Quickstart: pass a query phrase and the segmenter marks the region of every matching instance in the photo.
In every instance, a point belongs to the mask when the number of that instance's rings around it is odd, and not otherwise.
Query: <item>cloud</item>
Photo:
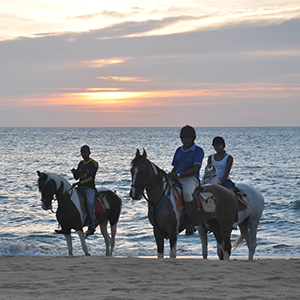
[[[123,122],[121,126],[132,126],[136,120],[144,120],[145,126],[151,124],[176,126],[177,122],[188,122],[188,116],[196,118],[200,111],[199,126],[210,125],[208,116],[212,111],[220,118],[216,122],[222,125],[251,124],[256,112],[257,124],[275,124],[279,119],[282,124],[294,124],[295,111],[299,110],[299,80],[300,44],[298,31],[300,20],[296,19],[276,24],[253,26],[232,26],[218,29],[157,36],[129,37],[124,36],[141,32],[147,32],[178,20],[167,18],[163,21],[126,22],[103,29],[77,33],[67,33],[35,38],[24,38],[0,42],[0,61],[2,70],[0,74],[0,87],[1,127],[11,123],[8,116],[12,112],[23,111],[23,125],[30,126],[34,121],[33,114],[42,114],[47,121],[46,113],[62,111],[66,112],[66,118],[57,120],[57,125],[70,126],[75,123],[71,119],[80,111],[85,114],[108,113],[110,118],[115,118]],[[112,126],[113,121],[105,116],[100,121],[92,116],[85,124],[89,127],[93,121],[94,126]],[[246,116],[247,111],[251,114],[251,118]]]
[[[123,19],[131,16],[136,13],[137,10],[134,11],[129,13],[125,13],[117,11],[113,11],[103,10],[103,11],[90,14],[80,15],[75,16],[67,17],[67,19],[83,19],[83,20],[96,18],[101,17],[105,17],[119,19]]]

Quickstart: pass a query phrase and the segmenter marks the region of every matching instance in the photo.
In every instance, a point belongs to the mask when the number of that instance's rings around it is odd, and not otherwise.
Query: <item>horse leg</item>
[[[230,239],[231,231],[231,226],[226,229],[221,230],[221,228],[224,228],[224,226],[220,226],[219,222],[215,219],[213,219],[207,222],[209,226],[209,227],[212,231],[217,241],[218,248],[217,249],[217,253],[220,260],[229,260],[231,252],[231,243]]]
[[[197,226],[197,227],[202,246],[202,251],[203,259],[207,259],[208,254],[207,247],[208,245],[207,232],[204,226],[205,225],[201,225]]]
[[[244,222],[239,225],[241,232],[243,236],[246,241],[248,247],[249,253],[248,258],[251,262],[253,259],[254,255],[257,244],[256,240],[257,236],[257,231],[258,223],[249,221],[248,222]]]
[[[170,258],[176,258],[177,250],[177,235],[176,233],[172,236],[170,236]]]
[[[64,234],[67,244],[68,252],[69,256],[72,256],[73,255],[72,250],[72,240],[71,233],[67,233],[69,234]]]
[[[84,234],[82,230],[78,230],[77,233],[79,237],[81,242],[82,248],[86,256],[89,256],[90,255],[88,251],[85,238]]]
[[[223,250],[221,245],[217,242],[217,254],[220,260],[223,260],[224,259],[224,255]]]
[[[258,224],[251,224],[249,229],[250,231],[250,242],[249,255],[248,259],[251,261],[253,261],[253,259],[255,252],[257,244],[257,230]]]
[[[215,219],[212,219],[207,222],[209,228],[213,233],[217,242],[217,254],[220,260],[223,260],[224,258],[224,240],[222,235],[220,226],[219,222]]]
[[[106,246],[106,256],[111,256],[110,247],[111,240],[108,233],[107,229],[108,219],[105,219],[100,225],[101,232],[104,238]]]
[[[108,256],[112,256],[113,251],[115,244],[115,238],[117,230],[117,222],[115,225],[111,226],[111,248],[110,255]]]
[[[157,257],[159,258],[163,258],[164,256],[164,239],[161,235],[157,234],[155,229],[153,229],[156,242],[157,246]]]

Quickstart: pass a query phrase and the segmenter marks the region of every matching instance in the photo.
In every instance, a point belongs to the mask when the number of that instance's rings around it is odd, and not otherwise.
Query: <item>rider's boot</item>
[[[185,202],[186,211],[187,215],[187,222],[186,231],[186,235],[193,235],[195,231],[194,226],[195,210],[194,203],[192,202]]]
[[[88,208],[88,229],[85,233],[85,238],[87,238],[89,236],[94,234],[95,230],[96,227],[94,218],[95,214],[95,209],[94,202],[92,206],[91,204]]]
[[[88,229],[85,233],[85,238],[86,238],[91,235],[93,235],[95,231],[95,226],[96,228],[94,220],[92,218],[88,217]]]

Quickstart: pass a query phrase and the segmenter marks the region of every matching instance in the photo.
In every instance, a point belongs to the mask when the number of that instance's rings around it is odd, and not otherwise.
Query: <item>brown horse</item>
[[[146,151],[141,155],[138,149],[135,157],[131,163],[132,185],[130,195],[133,200],[139,200],[144,196],[148,203],[149,208],[148,213],[149,220],[152,225],[157,245],[157,254],[158,258],[162,258],[164,254],[164,238],[170,238],[170,257],[176,258],[177,238],[178,233],[184,230],[186,226],[187,218],[185,211],[178,210],[173,190],[173,183],[167,174],[161,169],[147,159]],[[212,184],[204,187],[215,196],[216,209],[214,213],[206,213],[201,209],[196,214],[194,226],[205,224],[206,228],[213,232],[218,244],[218,255],[220,259],[229,259],[231,252],[231,245],[230,236],[237,206],[237,201],[232,191],[219,185]],[[145,189],[148,197],[143,194]]]

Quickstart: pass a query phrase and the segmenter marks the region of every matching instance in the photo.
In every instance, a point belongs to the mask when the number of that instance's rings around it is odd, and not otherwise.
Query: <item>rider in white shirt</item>
[[[225,142],[223,138],[219,136],[214,138],[212,144],[216,152],[214,155],[210,155],[208,158],[208,162],[207,162],[209,166],[214,165],[216,168],[217,177],[223,186],[233,191],[234,193],[234,184],[231,180],[229,175],[230,173],[231,168],[233,164],[233,157],[225,152]],[[238,211],[236,214],[235,221],[233,225],[233,229],[237,229],[238,221]]]

